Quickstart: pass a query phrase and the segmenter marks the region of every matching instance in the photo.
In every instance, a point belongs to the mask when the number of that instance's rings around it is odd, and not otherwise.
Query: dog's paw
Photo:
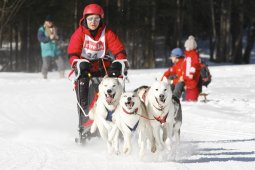
[[[156,152],[157,148],[155,144],[153,145],[151,145],[151,152],[154,153]]]
[[[119,150],[115,150],[114,152],[116,155],[120,155],[120,151]]]
[[[130,153],[130,149],[126,147],[124,148],[123,149],[123,153],[127,155]]]

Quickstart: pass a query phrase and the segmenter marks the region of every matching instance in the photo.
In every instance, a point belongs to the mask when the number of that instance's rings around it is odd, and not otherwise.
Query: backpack
[[[210,71],[207,64],[203,61],[201,61],[200,66],[201,68],[200,73],[202,86],[203,86],[207,87],[211,82],[212,75],[211,77]]]

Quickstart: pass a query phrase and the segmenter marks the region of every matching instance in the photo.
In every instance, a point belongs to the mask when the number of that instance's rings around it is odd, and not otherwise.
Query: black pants
[[[77,99],[82,108],[85,112],[87,115],[89,111],[89,107],[94,98],[94,97],[98,92],[98,85],[100,84],[101,80],[101,78],[96,78],[98,77],[92,78],[86,77],[82,77],[77,80],[77,84],[76,93]],[[78,105],[79,122],[79,126],[80,128],[83,124],[84,123],[88,121],[89,117],[85,117],[82,111]]]
[[[179,99],[181,98],[182,93],[184,90],[184,86],[185,86],[184,82],[179,82],[175,85],[172,84],[171,87],[173,94],[173,95]]]

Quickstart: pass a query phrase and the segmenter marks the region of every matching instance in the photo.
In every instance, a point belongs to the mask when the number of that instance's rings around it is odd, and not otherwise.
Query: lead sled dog
[[[115,123],[114,128],[113,127],[111,133],[109,136],[109,140],[112,140],[114,138],[115,142],[113,143],[117,144],[114,146],[116,154],[117,153],[119,153],[119,131],[121,132],[124,138],[123,151],[126,155],[127,154],[131,153],[132,148],[131,139],[133,132],[137,132],[139,137],[138,138],[138,142],[140,150],[139,153],[140,158],[142,158],[144,154],[144,150],[147,143],[149,142],[151,147],[151,152],[155,152],[155,148],[156,149],[151,126],[149,121],[144,118],[148,117],[144,104],[141,102],[139,97],[136,92],[124,92],[121,96],[119,104],[115,111],[113,115],[113,122]]]
[[[173,140],[178,144],[180,140],[180,129],[182,122],[182,114],[180,102],[177,98],[173,98],[171,89],[168,81],[165,77],[162,81],[157,81],[153,83],[151,87],[145,86],[140,87],[136,89],[137,93],[142,101],[144,102],[153,131],[153,135],[155,139],[157,149],[161,151],[165,147],[170,150],[173,146]],[[163,132],[163,134],[160,133]]]
[[[94,120],[94,121],[91,127],[91,133],[94,133],[98,127],[100,135],[101,136],[103,140],[107,142],[108,152],[111,152],[112,148],[112,141],[108,141],[108,133],[110,132],[113,125],[112,120],[112,115],[116,108],[119,102],[121,94],[123,93],[123,87],[122,85],[117,78],[114,78],[105,76],[102,80],[99,86],[98,98],[95,104],[89,112],[89,115],[90,119]]]

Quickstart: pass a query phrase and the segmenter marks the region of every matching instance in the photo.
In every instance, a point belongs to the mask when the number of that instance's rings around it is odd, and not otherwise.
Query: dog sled
[[[89,119],[89,114],[88,116],[89,111],[93,106],[96,103],[98,96],[97,97],[98,91],[98,87],[103,78],[99,77],[93,77],[90,72],[82,73],[81,72],[80,67],[81,63],[89,63],[89,61],[85,59],[77,59],[76,69],[74,69],[70,72],[68,78],[69,76],[69,80],[71,76],[75,71],[74,78],[72,81],[75,89],[77,98],[78,116],[79,121],[78,122],[78,137],[75,138],[75,142],[81,144],[85,144],[86,140],[90,140],[93,136],[94,137],[98,136],[98,133],[91,133],[90,130],[93,123],[93,120]],[[121,71],[120,73],[117,73],[112,70],[110,72],[110,76],[114,77],[120,75],[122,75],[118,77],[121,77],[123,83],[123,87],[125,90],[125,81],[127,78],[127,74],[125,69],[125,65],[127,61],[128,60],[125,59],[121,60],[116,60],[111,63],[113,63],[117,62],[120,63]],[[82,93],[82,87],[86,82],[83,80],[89,81],[88,94],[88,106],[89,106],[87,110],[85,110],[82,106],[83,99],[80,97]],[[106,75],[108,75],[109,74],[107,70],[106,71]]]

